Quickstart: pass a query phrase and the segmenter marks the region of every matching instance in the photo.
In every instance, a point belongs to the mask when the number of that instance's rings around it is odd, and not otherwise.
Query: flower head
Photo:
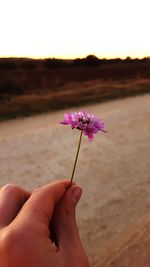
[[[77,129],[82,131],[84,135],[88,136],[89,140],[92,141],[93,139],[93,135],[99,132],[99,131],[103,131],[105,132],[104,128],[104,124],[100,119],[96,118],[94,114],[90,114],[85,112],[78,111],[80,112],[75,112],[67,114],[64,114],[64,120],[61,122],[59,123],[66,125],[71,125],[72,130],[73,129]]]

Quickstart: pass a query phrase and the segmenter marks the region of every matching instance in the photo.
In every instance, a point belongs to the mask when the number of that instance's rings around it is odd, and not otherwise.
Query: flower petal
[[[64,120],[61,122],[59,123],[66,125],[70,125],[73,130],[75,128],[82,131],[84,135],[88,136],[89,140],[92,141],[94,137],[92,136],[95,134],[99,132],[99,131],[103,131],[106,132],[104,128],[104,124],[100,119],[96,118],[94,114],[87,113],[82,111],[78,111],[80,112],[74,112],[66,114],[64,114]]]

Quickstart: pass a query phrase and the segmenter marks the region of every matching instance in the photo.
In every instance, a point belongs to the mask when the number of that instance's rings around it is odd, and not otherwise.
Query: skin
[[[65,181],[54,182],[39,188],[32,192],[32,194],[14,185],[6,185],[0,189],[0,266],[7,267],[71,267],[89,267],[88,260],[81,243],[75,219],[75,209],[83,191],[75,184],[68,188],[69,182],[65,180]]]

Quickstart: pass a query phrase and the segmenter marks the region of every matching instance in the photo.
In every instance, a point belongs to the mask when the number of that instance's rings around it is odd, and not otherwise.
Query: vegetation
[[[41,112],[85,104],[91,102],[108,100],[114,98],[150,92],[150,59],[149,57],[141,59],[132,59],[128,57],[124,60],[119,58],[113,59],[99,59],[93,55],[90,55],[85,58],[72,60],[65,60],[52,58],[42,60],[38,60],[22,58],[8,58],[0,59],[0,119],[9,118],[20,116],[29,115],[33,113]]]

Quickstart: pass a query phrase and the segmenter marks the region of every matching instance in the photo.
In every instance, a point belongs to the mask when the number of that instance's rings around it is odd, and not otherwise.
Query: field
[[[52,64],[46,65],[47,61],[23,59],[0,59],[0,119],[14,118],[20,116],[27,116],[33,114],[50,111],[79,106],[85,104],[104,101],[127,96],[146,93],[150,92],[150,59],[136,60],[102,60],[99,64],[94,62],[94,64],[90,57],[90,61],[78,65],[73,62],[69,62],[65,61],[59,65],[59,60],[52,60]]]

